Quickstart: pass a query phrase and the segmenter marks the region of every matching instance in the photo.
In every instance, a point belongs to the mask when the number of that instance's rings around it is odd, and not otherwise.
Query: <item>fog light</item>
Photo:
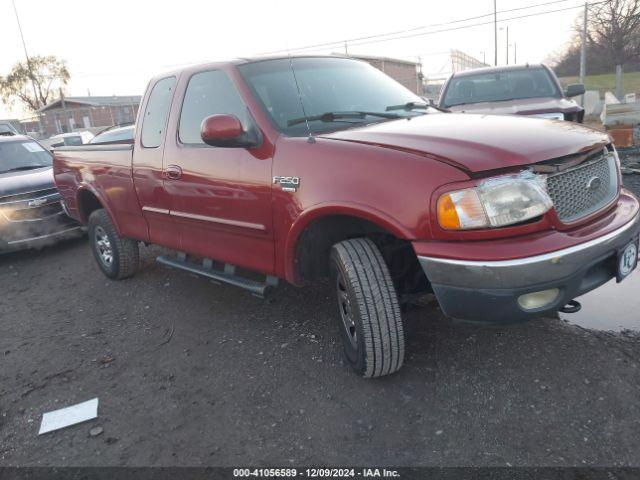
[[[550,289],[518,296],[518,304],[525,310],[533,310],[545,307],[556,301],[560,292],[557,288]]]

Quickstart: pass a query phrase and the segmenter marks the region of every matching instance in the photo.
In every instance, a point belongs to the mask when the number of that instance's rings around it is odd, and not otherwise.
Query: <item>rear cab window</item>
[[[176,77],[168,77],[158,81],[153,87],[148,100],[144,113],[141,134],[141,142],[143,147],[148,148],[156,148],[160,146],[167,126],[168,115],[176,84]]]

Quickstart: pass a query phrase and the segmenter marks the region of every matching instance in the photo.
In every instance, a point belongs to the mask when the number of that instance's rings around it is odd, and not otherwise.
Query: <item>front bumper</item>
[[[418,256],[419,261],[432,287],[442,309],[448,315],[455,318],[501,323],[517,322],[558,310],[570,300],[602,285],[616,276],[618,250],[637,237],[640,231],[640,216],[637,205],[629,221],[612,231],[592,240],[567,248],[543,254],[507,260],[477,261]],[[521,295],[556,288],[560,291],[553,302],[541,308],[526,310],[517,302]]]
[[[39,248],[64,239],[76,237],[83,234],[83,228],[74,220],[67,216],[60,203],[59,196],[55,194],[42,197],[45,201],[32,207],[28,206],[28,202],[33,199],[22,200],[18,202],[0,204],[0,254],[30,248]],[[16,203],[19,208],[15,208]]]

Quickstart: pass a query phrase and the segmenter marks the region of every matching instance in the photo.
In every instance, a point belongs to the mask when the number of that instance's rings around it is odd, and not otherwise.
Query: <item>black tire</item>
[[[122,237],[118,233],[107,211],[103,209],[98,209],[91,213],[88,224],[90,246],[99,267],[107,277],[118,280],[128,278],[135,274],[139,266],[139,258],[138,241]]]
[[[355,371],[367,378],[379,377],[393,373],[402,367],[404,356],[404,335],[399,302],[390,273],[379,249],[370,239],[358,238],[337,243],[333,246],[330,257],[332,278],[338,306],[338,319],[346,360]]]

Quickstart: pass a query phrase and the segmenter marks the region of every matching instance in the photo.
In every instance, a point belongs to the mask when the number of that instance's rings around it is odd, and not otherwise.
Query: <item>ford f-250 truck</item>
[[[619,160],[606,134],[572,123],[542,119],[441,113],[367,63],[338,57],[289,57],[239,60],[191,67],[151,79],[142,103],[133,145],[65,147],[55,150],[55,179],[70,214],[89,227],[90,244],[100,269],[113,280],[132,276],[138,267],[138,242],[160,244],[179,253],[157,258],[161,263],[243,287],[261,295],[281,278],[297,286],[328,277],[335,292],[338,322],[348,363],[366,378],[396,372],[403,364],[404,340],[399,297],[432,290],[445,314],[457,318],[509,323],[576,306],[572,299],[616,277],[620,281],[637,266],[639,201],[621,186]],[[245,275],[246,269],[264,275],[264,281]]]

